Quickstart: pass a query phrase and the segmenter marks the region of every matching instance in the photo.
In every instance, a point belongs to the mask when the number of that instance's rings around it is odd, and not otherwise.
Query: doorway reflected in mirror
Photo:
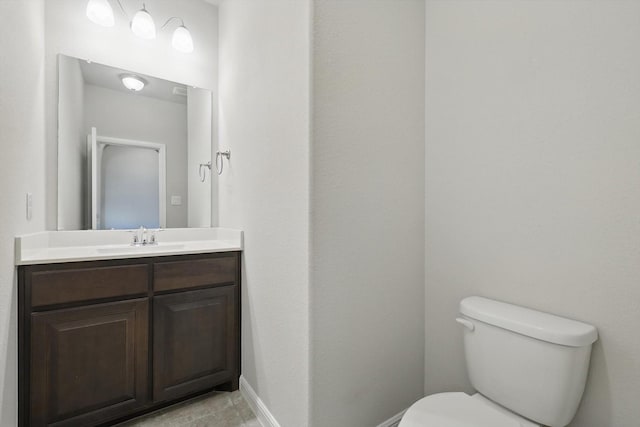
[[[199,173],[200,164],[212,162],[213,131],[212,126],[213,100],[211,91],[142,74],[59,54],[58,145],[58,230],[94,229],[128,229],[141,227],[212,227],[212,210],[216,207],[217,176],[208,173],[204,182]],[[164,151],[164,164],[160,159]]]

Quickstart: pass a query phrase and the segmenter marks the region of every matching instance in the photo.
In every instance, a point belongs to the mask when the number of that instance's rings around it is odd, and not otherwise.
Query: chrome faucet
[[[133,235],[133,237],[131,245],[133,246],[137,246],[146,245],[146,235],[147,231],[145,227],[143,226],[142,225],[139,229],[130,231]]]
[[[142,225],[139,229],[130,231],[133,235],[131,246],[139,246],[158,245],[156,233],[162,231],[162,229],[154,230],[149,230]]]

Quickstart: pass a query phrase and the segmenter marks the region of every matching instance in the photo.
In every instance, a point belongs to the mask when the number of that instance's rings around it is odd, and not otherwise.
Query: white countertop
[[[91,230],[69,231],[48,231],[15,237],[15,265],[44,264],[83,261],[132,258],[221,252],[232,251],[241,251],[243,247],[243,233],[239,230],[220,228],[174,228],[157,233],[158,245],[131,246],[132,234],[126,230]]]

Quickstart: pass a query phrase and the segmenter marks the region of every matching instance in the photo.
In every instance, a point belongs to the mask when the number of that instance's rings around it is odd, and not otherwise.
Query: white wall
[[[210,92],[206,90],[188,87],[187,108],[188,112],[187,119],[188,135],[187,164],[188,206],[188,227],[209,227],[213,224],[218,224],[217,215],[218,208],[217,185],[218,176],[213,166],[209,169],[202,168],[204,183],[200,177],[200,164],[215,160],[212,156],[212,126],[211,119],[213,115],[212,106],[212,97]]]
[[[158,30],[158,39],[151,41],[140,39],[131,32],[126,19],[115,2],[111,2],[114,11],[116,24],[111,28],[104,28],[89,21],[86,16],[86,0],[57,0],[46,2],[46,76],[47,200],[47,228],[56,230],[57,178],[57,64],[56,56],[60,53],[177,82],[212,90],[215,98],[217,94],[218,46],[217,7],[200,0],[151,0],[145,1],[147,8],[154,18],[158,27],[170,16],[178,15],[183,18],[194,39],[195,51],[190,54],[181,53],[171,47],[172,24],[166,30]],[[131,16],[141,5],[126,1],[122,3]]]
[[[87,161],[87,134],[84,124],[84,80],[79,61],[64,56],[59,58],[60,75],[58,89],[60,95],[58,107],[59,111],[58,120],[58,139],[66,142],[58,151],[58,158],[60,174],[58,178],[61,183],[58,189],[63,193],[59,196],[64,202],[57,205],[58,229],[65,230],[73,230],[82,229],[87,227],[86,203],[83,203],[87,188],[86,177]]]
[[[187,173],[197,173],[197,168],[192,165],[189,172],[187,166],[187,105],[151,97],[137,95],[87,84],[85,88],[84,113],[85,121],[84,125],[85,135],[90,132],[91,127],[96,127],[98,135],[164,144],[166,148],[166,227],[186,227],[188,218],[188,194]],[[170,200],[172,195],[182,196],[182,205],[172,206]]]
[[[1,149],[0,190],[2,197],[0,206],[0,426],[17,426],[17,291],[13,248],[15,235],[43,230],[45,222],[45,201],[44,102],[44,0],[1,0],[0,5],[0,16],[6,18],[0,29],[0,51],[2,55],[0,66],[0,142]],[[33,193],[33,219],[27,222],[25,214],[25,195],[28,191]]]
[[[388,419],[422,396],[424,358],[424,86],[424,2],[420,0],[349,0],[316,0],[314,8],[312,189],[311,314],[312,335],[311,368],[312,426],[317,427],[372,427]]]
[[[244,229],[244,242],[242,282],[242,374],[283,427],[299,427],[308,425],[309,373],[309,304],[308,261],[309,229],[309,113],[310,0],[231,0],[220,5],[220,147],[232,149],[231,161],[220,178],[220,226]]]
[[[426,392],[430,393],[463,388],[470,391],[463,361],[461,331],[454,321],[459,300],[467,295],[483,295],[590,322],[598,327],[601,336],[594,349],[590,376],[581,408],[572,427],[629,427],[640,420],[640,341],[637,330],[640,319],[640,221],[640,55],[640,3],[636,1],[539,1],[428,1],[426,12],[427,69],[426,106]]]

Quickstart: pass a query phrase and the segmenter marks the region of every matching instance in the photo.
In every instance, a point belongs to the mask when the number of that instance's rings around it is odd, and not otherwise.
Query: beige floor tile
[[[247,403],[239,392],[228,393],[224,392],[217,392],[163,410],[119,425],[118,427],[261,427]]]
[[[246,402],[243,397],[240,391],[238,391],[240,390],[229,393],[231,400],[234,404],[238,404],[238,403],[242,404],[246,404]]]

